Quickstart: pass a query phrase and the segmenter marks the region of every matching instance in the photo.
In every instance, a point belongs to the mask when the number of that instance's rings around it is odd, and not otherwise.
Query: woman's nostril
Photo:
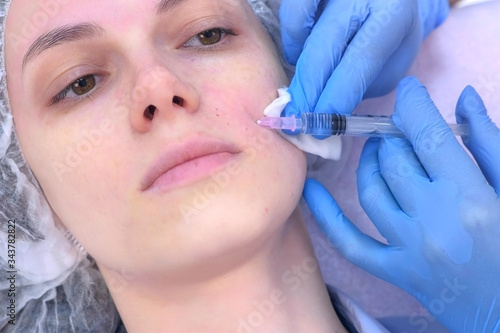
[[[178,96],[174,96],[173,99],[173,104],[176,104],[182,107],[184,103],[184,102],[183,98],[182,98]]]
[[[145,110],[144,113],[144,117],[145,117],[150,120],[154,120],[153,119],[158,109],[157,107],[153,105],[149,105]],[[184,99],[178,96],[174,96],[172,101],[173,103],[182,107],[184,103]]]
[[[152,120],[156,112],[157,108],[153,105],[149,105],[146,109],[144,113],[144,116],[150,120]]]

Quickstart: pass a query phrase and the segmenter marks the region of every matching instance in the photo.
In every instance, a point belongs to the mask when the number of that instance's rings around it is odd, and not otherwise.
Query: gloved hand
[[[362,154],[358,171],[358,188],[361,205],[388,244],[383,244],[364,234],[351,223],[328,192],[316,181],[308,180],[304,190],[304,197],[324,233],[348,260],[376,276],[398,286],[415,297],[441,322],[453,332],[498,332],[500,328],[500,201],[500,130],[490,121],[482,100],[472,87],[466,87],[458,102],[456,112],[458,123],[470,123],[471,135],[464,142],[478,163],[478,167],[458,142],[440,115],[424,87],[414,77],[403,80],[398,90],[394,121],[406,135],[409,141],[401,139],[368,140]],[[425,331],[427,322],[413,318],[413,322],[419,331]]]
[[[281,0],[280,17],[284,50],[286,60],[297,68],[289,90],[293,99],[284,111],[284,115],[297,115],[303,112],[320,112],[350,114],[363,98],[381,96],[392,90],[407,72],[415,58],[423,38],[447,17],[450,8],[446,0]]]

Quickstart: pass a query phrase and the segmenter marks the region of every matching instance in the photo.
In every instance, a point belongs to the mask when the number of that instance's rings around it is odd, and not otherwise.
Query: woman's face
[[[245,0],[168,0],[158,4],[158,0],[101,1],[55,1],[15,0],[11,5],[6,28],[6,61],[10,101],[22,150],[56,215],[100,264],[114,270],[147,274],[159,270],[183,276],[186,270],[208,266],[212,269],[251,254],[284,223],[298,203],[305,175],[305,159],[303,154],[276,134],[255,125],[264,108],[277,96],[276,89],[288,83],[271,40]]]

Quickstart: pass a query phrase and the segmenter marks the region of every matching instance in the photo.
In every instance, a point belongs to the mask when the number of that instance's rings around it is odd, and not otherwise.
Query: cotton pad
[[[322,140],[315,139],[313,136],[304,134],[294,135],[288,135],[279,130],[279,134],[298,148],[305,152],[320,156],[325,159],[336,160],[340,160],[342,144],[341,138],[337,136],[331,136],[326,139]],[[264,115],[267,117],[279,117],[287,104],[291,101],[291,96],[288,92],[287,88],[278,89],[279,97],[272,102],[264,111]]]

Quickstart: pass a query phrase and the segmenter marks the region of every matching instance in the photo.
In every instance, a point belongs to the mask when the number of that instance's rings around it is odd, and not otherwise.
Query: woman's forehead
[[[8,16],[15,17],[8,22],[9,27],[17,30],[24,28],[25,31],[43,28],[52,22],[65,19],[70,20],[77,20],[81,18],[92,16],[97,17],[107,14],[107,18],[115,18],[126,17],[130,19],[139,18],[145,14],[157,15],[166,13],[178,7],[185,6],[192,10],[209,7],[214,9],[225,10],[232,10],[240,8],[251,8],[246,0],[130,0],[118,2],[104,2],[100,0],[88,0],[84,1],[66,0],[14,0],[11,5]],[[111,12],[107,9],[113,9]]]
[[[108,13],[112,16],[116,16],[116,10],[123,9],[133,10],[137,13],[143,10],[159,13],[166,12],[177,7],[186,5],[193,9],[199,6],[204,6],[208,5],[221,8],[236,7],[242,8],[249,6],[247,0],[131,0],[112,2],[104,2],[101,0],[88,0],[84,1],[68,0],[14,0],[10,6],[9,15],[13,14],[20,18],[17,22],[24,26],[27,23],[33,23],[36,25],[43,25],[47,19],[54,19],[60,17],[77,17],[76,12],[85,15],[94,13],[105,8],[115,8],[114,12]]]

